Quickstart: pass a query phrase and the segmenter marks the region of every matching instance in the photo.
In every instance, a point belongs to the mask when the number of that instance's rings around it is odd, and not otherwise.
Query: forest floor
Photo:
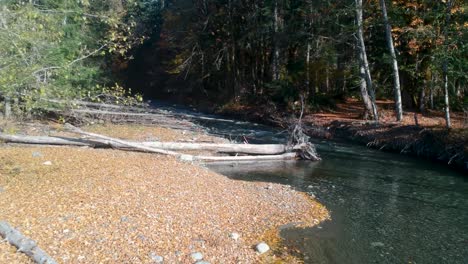
[[[158,256],[164,257],[164,263],[196,263],[191,254],[201,252],[204,260],[213,263],[281,263],[281,259],[287,263],[294,263],[295,259],[284,250],[276,231],[279,226],[295,222],[300,226],[312,226],[330,217],[328,211],[320,204],[308,196],[285,185],[234,180],[213,172],[198,164],[182,162],[173,157],[144,153],[106,149],[93,149],[85,147],[54,147],[0,144],[0,220],[7,221],[26,236],[38,242],[39,246],[60,263],[158,263]],[[176,130],[158,127],[134,125],[130,126],[102,124],[83,128],[84,130],[124,139],[140,140],[221,142],[221,139],[197,132]],[[4,133],[35,135],[64,135],[61,124],[31,124],[4,122],[0,126]],[[30,263],[29,259],[4,241],[0,241],[0,263]],[[261,241],[269,243],[274,250],[259,256],[253,247]],[[232,232],[238,233],[241,237],[236,240],[229,237]]]
[[[381,100],[377,102],[379,110],[380,120],[378,125],[371,120],[363,120],[364,109],[362,103],[355,99],[349,98],[341,102],[337,103],[335,108],[314,112],[308,112],[303,116],[303,121],[307,128],[309,135],[313,137],[340,140],[345,140],[381,150],[396,152],[442,162],[468,172],[468,116],[463,112],[451,112],[452,124],[452,129],[447,130],[445,126],[444,112],[429,110],[423,115],[413,110],[405,110],[402,122],[396,122],[392,100]],[[228,115],[243,112],[242,116],[235,114],[236,118],[245,118],[253,121],[257,121],[284,127],[291,121],[290,117],[271,112],[268,108],[264,110],[258,107],[235,106],[234,108],[225,108],[219,113]],[[416,126],[415,115],[419,123]]]

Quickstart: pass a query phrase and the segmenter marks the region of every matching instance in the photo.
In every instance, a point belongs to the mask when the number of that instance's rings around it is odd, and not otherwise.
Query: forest
[[[333,107],[336,102],[346,98],[357,98],[365,107],[364,118],[379,120],[378,98],[393,100],[396,121],[400,121],[405,109],[416,109],[422,113],[429,109],[445,112],[447,127],[450,127],[450,110],[460,112],[467,108],[467,26],[466,2],[456,0],[380,1],[298,1],[276,0],[254,1],[230,0],[217,1],[111,0],[35,0],[25,1],[7,0],[2,2],[0,13],[0,93],[3,112],[21,114],[25,113],[43,115],[50,107],[50,99],[75,99],[129,104],[152,98],[166,98],[199,104],[210,104],[220,107],[232,105],[250,105],[258,108],[294,111],[301,97],[310,111]]]

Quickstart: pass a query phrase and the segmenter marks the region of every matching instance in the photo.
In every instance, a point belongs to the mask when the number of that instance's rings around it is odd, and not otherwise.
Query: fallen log
[[[89,140],[71,138],[61,137],[37,136],[10,135],[6,134],[0,133],[0,140],[9,143],[31,144],[48,145],[59,145],[82,146],[93,146]]]
[[[98,134],[83,131],[80,129],[69,124],[66,124],[65,127],[72,132],[95,138],[92,141],[97,141],[111,146],[115,146],[122,145],[133,148],[137,150],[174,156],[184,161],[254,161],[277,160],[282,160],[293,159],[296,157],[296,153],[287,153],[279,155],[270,155],[248,156],[225,156],[221,157],[209,156],[198,156],[194,155],[182,154],[177,152],[150,147],[144,146],[140,144],[126,141],[105,136]]]
[[[227,144],[205,143],[168,142],[143,142],[127,141],[127,142],[153,148],[157,148],[165,150],[200,150],[213,151],[221,153],[236,153],[260,155],[274,155],[286,153],[286,145],[276,144]],[[129,148],[129,146],[115,142],[110,145],[109,142],[94,141],[92,140],[80,138],[61,137],[10,135],[0,133],[0,140],[9,143],[34,144],[47,145],[63,145],[78,146],[101,147]]]
[[[200,156],[184,155],[180,157],[181,160],[188,161],[197,161],[214,162],[221,161],[219,162],[226,161],[270,161],[289,160],[293,160],[297,158],[297,154],[293,152],[289,152],[291,153],[286,153],[278,155],[266,155],[244,156]]]
[[[35,263],[42,264],[57,264],[57,262],[44,251],[38,247],[37,243],[33,240],[28,238],[23,235],[17,230],[12,227],[5,221],[0,221],[0,236],[4,238],[6,241],[17,248],[19,252],[21,252],[25,254],[32,259]]]

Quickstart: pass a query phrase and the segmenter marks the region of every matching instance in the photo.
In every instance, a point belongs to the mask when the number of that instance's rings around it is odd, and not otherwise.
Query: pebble
[[[4,188],[0,186],[0,193],[4,192],[6,190]]]
[[[230,233],[229,236],[230,238],[236,241],[240,238],[240,235],[238,233],[232,232],[234,233]]]
[[[383,247],[384,245],[384,243],[380,242],[372,242],[371,245],[373,247]]]
[[[195,261],[198,261],[203,259],[203,257],[202,253],[198,252],[195,252],[191,254],[191,258]]]
[[[153,261],[155,262],[153,263],[163,263],[164,259],[163,257],[158,255],[153,252],[151,252],[150,255],[149,255],[152,260]]]
[[[256,246],[256,248],[257,252],[261,254],[265,253],[270,250],[270,248],[266,243],[262,242],[260,243]]]
[[[43,156],[41,152],[35,151],[32,153],[32,157],[42,157]]]
[[[211,264],[209,262],[201,260],[202,261],[198,261],[194,264]]]
[[[51,161],[47,161],[42,164],[48,166],[52,165],[52,162]]]

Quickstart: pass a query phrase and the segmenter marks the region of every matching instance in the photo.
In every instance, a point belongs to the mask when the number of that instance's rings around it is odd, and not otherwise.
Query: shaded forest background
[[[466,2],[457,0],[381,1],[266,0],[262,1],[219,0],[103,0],[39,0],[21,1],[5,0],[0,11],[0,86],[1,100],[14,103],[18,112],[40,112],[50,106],[50,99],[75,99],[105,102],[131,103],[143,100],[139,92],[148,98],[169,99],[211,108],[250,105],[269,111],[296,110],[298,100],[303,97],[309,109],[333,108],[335,103],[347,97],[354,97],[360,100],[393,99],[397,93],[392,62],[397,61],[403,109],[417,109],[423,113],[427,108],[461,111],[467,107],[467,28]],[[358,42],[360,26],[365,46],[366,64],[362,58],[362,45]],[[388,26],[395,55],[391,55],[385,32]],[[382,4],[386,5],[388,20],[384,20]],[[363,13],[360,21],[359,10]]]

